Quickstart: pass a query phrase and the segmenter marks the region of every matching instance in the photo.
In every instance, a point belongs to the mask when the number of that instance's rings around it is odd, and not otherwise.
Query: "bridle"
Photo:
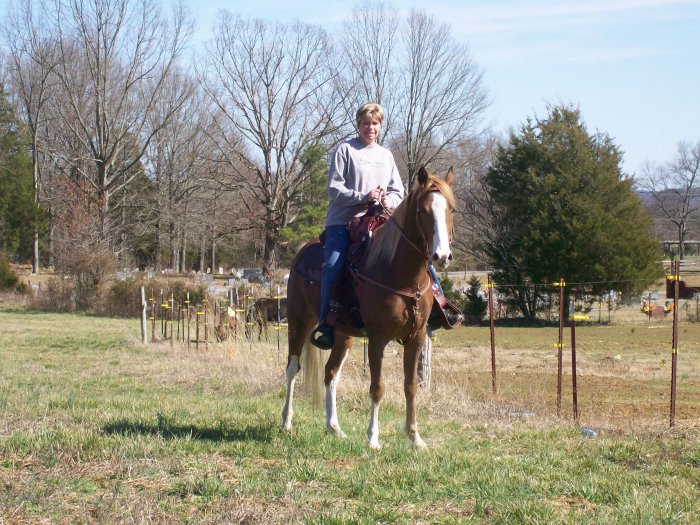
[[[357,269],[350,266],[350,272],[353,278],[358,282],[365,282],[373,285],[390,292],[413,300],[414,322],[415,324],[419,311],[418,304],[422,296],[430,292],[432,287],[431,279],[429,277],[425,286],[414,291],[399,290],[391,287],[360,273]],[[397,228],[402,238],[424,259],[427,275],[427,269],[429,262],[429,257],[428,240],[424,238],[424,247],[422,249],[408,237],[404,230],[389,210],[380,202],[383,211],[389,215],[389,219],[393,221],[393,226]],[[416,205],[416,215],[420,215],[421,209]],[[425,193],[440,192],[437,188]]]
[[[396,227],[404,240],[420,255],[425,259],[426,267],[430,260],[429,256],[428,241],[424,236],[424,245],[422,249],[413,242],[406,234],[401,226],[394,217],[391,211],[380,202],[380,205],[383,211],[389,216],[389,220],[393,222],[394,227]],[[438,189],[433,189],[426,191],[426,194],[433,193],[440,193]],[[416,206],[416,215],[419,216],[421,212],[420,207]],[[417,221],[419,223],[418,218]]]

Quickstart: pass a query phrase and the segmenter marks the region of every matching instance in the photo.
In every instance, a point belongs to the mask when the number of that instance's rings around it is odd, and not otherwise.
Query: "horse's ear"
[[[453,167],[450,167],[445,178],[445,183],[446,181],[448,185],[452,185],[453,182],[455,177],[455,172]]]
[[[429,178],[428,172],[425,168],[425,166],[421,166],[418,172],[417,176],[417,180],[420,185],[425,186]]]

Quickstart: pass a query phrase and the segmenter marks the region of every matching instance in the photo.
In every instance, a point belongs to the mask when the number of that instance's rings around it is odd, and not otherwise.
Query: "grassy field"
[[[387,396],[381,414],[383,449],[367,450],[365,432],[368,420],[367,380],[360,346],[352,355],[339,390],[340,418],[348,439],[338,440],[325,433],[323,413],[303,397],[297,398],[294,435],[278,432],[284,389],[285,344],[278,353],[276,342],[253,343],[243,340],[195,348],[138,342],[138,322],[73,315],[34,312],[0,305],[0,523],[197,523],[274,523],[363,524],[388,523],[571,523],[699,523],[700,511],[700,324],[682,324],[679,333],[678,399],[675,428],[669,429],[671,326],[669,322],[577,327],[579,423],[572,420],[569,328],[566,334],[561,418],[556,413],[557,328],[496,328],[498,395],[492,396],[489,328],[462,328],[439,336],[435,341],[432,389],[419,392],[419,425],[430,450],[413,452],[401,433],[404,413],[399,347],[391,346],[386,354]],[[580,434],[584,426],[599,432],[593,439]]]

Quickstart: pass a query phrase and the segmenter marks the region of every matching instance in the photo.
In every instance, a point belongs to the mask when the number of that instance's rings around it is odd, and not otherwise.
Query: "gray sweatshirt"
[[[329,199],[325,226],[342,225],[365,210],[368,193],[379,186],[385,190],[391,208],[398,206],[404,195],[404,187],[391,152],[377,143],[366,145],[357,137],[342,143],[336,150],[331,160],[326,189]]]

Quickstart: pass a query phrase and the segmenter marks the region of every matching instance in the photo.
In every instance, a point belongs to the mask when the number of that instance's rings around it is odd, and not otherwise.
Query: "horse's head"
[[[419,196],[417,206],[418,225],[422,232],[429,250],[428,256],[432,264],[441,270],[446,268],[452,259],[450,244],[452,236],[455,201],[451,186],[455,176],[454,169],[450,168],[444,179],[428,174],[425,168],[421,167],[418,173],[416,188]]]

